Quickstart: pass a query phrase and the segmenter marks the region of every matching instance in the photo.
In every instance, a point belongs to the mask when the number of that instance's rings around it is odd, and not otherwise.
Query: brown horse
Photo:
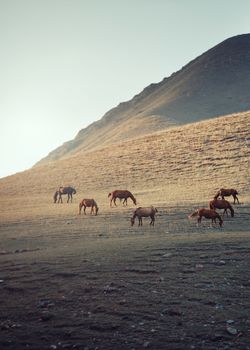
[[[133,226],[135,222],[135,218],[137,217],[139,222],[139,226],[142,226],[142,217],[150,217],[151,219],[150,225],[154,226],[155,219],[155,215],[158,211],[157,209],[152,206],[150,207],[140,207],[135,210],[134,211],[133,215],[131,219],[131,226]]]
[[[76,194],[76,190],[74,188],[70,187],[59,187],[59,191],[58,189],[54,194],[54,203],[59,203],[59,202],[63,203],[62,199],[62,195],[66,195],[65,194],[68,196],[67,203],[68,203],[71,198],[71,203],[72,201],[72,195],[75,194]],[[59,198],[57,197],[59,196]],[[58,198],[58,201],[57,199]]]
[[[239,201],[237,196],[238,194],[237,190],[233,189],[227,189],[221,188],[217,193],[214,198],[217,199],[220,195],[221,199],[224,199],[224,197],[233,196],[234,200],[234,205],[236,201],[237,201],[239,205]]]
[[[99,209],[95,200],[93,199],[83,199],[79,204],[79,216],[81,213],[82,207],[84,207],[84,213],[86,216],[86,209],[87,207],[91,207],[91,214],[94,213],[94,208],[95,210],[95,215],[97,215]]]
[[[229,209],[231,213],[231,217],[234,217],[234,210],[229,202],[224,199],[215,199],[211,201],[210,200],[209,205],[210,209],[224,209],[223,216],[226,212],[227,217],[228,215],[227,209]]]
[[[112,207],[112,202],[113,200],[115,207],[116,205],[116,199],[119,198],[120,200],[124,199],[123,204],[124,206],[125,202],[127,206],[127,199],[130,198],[136,206],[136,200],[132,193],[130,191],[126,190],[116,190],[108,194],[108,197],[111,197],[110,202],[110,207]]]
[[[212,223],[216,223],[216,219],[218,218],[219,220],[219,224],[221,228],[223,221],[221,217],[214,209],[209,209],[201,208],[199,209],[198,209],[194,212],[188,216],[188,218],[192,218],[198,216],[197,222],[200,223],[202,218],[203,217],[207,219],[212,219]]]

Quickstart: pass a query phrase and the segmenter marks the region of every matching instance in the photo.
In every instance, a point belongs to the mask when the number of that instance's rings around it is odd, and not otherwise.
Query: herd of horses
[[[220,227],[222,226],[223,222],[221,215],[215,209],[224,209],[223,217],[225,213],[228,217],[228,210],[230,211],[231,217],[234,217],[234,210],[232,206],[225,198],[232,196],[234,200],[234,205],[236,202],[239,204],[238,194],[237,190],[233,189],[227,189],[221,188],[214,197],[214,199],[209,202],[209,208],[200,208],[196,210],[187,217],[190,219],[196,217],[199,224],[203,218],[212,220],[212,223],[216,223],[216,219],[218,219]],[[133,211],[133,215],[130,220],[132,227],[134,224],[137,217],[140,226],[142,226],[142,217],[151,217],[150,225],[154,226],[156,213],[159,211],[153,206],[148,207],[138,207]],[[121,200],[123,205],[127,205],[127,200],[130,198],[135,205],[137,205],[136,199],[130,191],[126,190],[115,190],[107,195],[110,200],[110,207],[112,207],[112,203],[117,207],[116,200],[119,199],[121,203]],[[72,187],[60,187],[54,194],[54,203],[63,203],[62,199],[62,195],[67,195],[67,203],[72,202],[73,194],[76,194],[76,190]],[[84,214],[86,214],[86,208],[91,208],[91,213],[97,215],[99,209],[97,204],[94,199],[82,199],[79,205],[79,215],[84,207]]]

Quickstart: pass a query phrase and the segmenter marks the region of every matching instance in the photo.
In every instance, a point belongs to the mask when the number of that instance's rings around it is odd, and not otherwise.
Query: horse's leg
[[[202,217],[200,216],[198,216],[197,221],[197,227],[201,222]]]
[[[63,203],[62,198],[62,196],[60,192],[58,203],[60,202]]]
[[[84,204],[84,213],[86,216],[86,206]]]
[[[116,197],[114,197],[113,201],[115,206],[117,206],[116,203]]]
[[[142,226],[142,217],[138,217],[139,223],[138,227],[139,226]]]

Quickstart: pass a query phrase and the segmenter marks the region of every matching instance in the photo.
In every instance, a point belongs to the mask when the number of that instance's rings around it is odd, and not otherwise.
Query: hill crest
[[[100,120],[79,131],[75,139],[67,142],[53,151],[46,157],[36,164],[40,165],[69,156],[80,151],[90,150],[136,137],[175,126],[227,114],[250,110],[250,33],[230,38],[217,45],[190,62],[179,71],[155,84],[151,84],[129,101],[121,103],[116,107],[107,112]]]

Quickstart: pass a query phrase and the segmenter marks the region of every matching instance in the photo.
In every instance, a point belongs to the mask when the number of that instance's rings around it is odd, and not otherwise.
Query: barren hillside
[[[84,197],[95,197],[102,208],[108,208],[107,193],[116,188],[129,189],[135,193],[139,204],[166,203],[192,201],[202,201],[206,203],[214,194],[217,189],[223,187],[238,188],[241,200],[248,200],[250,195],[249,159],[250,153],[250,112],[246,112],[213,119],[173,128],[121,143],[114,146],[109,146],[90,152],[80,152],[66,159],[53,162],[48,165],[43,165],[15,175],[4,178],[0,182],[0,195],[1,215],[2,219],[6,219],[6,214],[12,221],[16,216],[19,210],[27,209],[25,215],[40,215],[43,211],[50,212],[53,193],[61,185],[72,185],[78,190],[73,202],[77,203]],[[14,216],[12,210],[16,211]]]
[[[159,83],[150,85],[129,101],[120,104],[106,113],[103,118],[80,131],[74,140],[66,142],[38,163],[39,165],[71,155],[81,150],[90,150],[94,148],[122,141],[177,125],[237,112],[245,111],[250,109],[250,34],[245,34],[228,39],[206,52],[189,63],[179,71],[164,79]]]

